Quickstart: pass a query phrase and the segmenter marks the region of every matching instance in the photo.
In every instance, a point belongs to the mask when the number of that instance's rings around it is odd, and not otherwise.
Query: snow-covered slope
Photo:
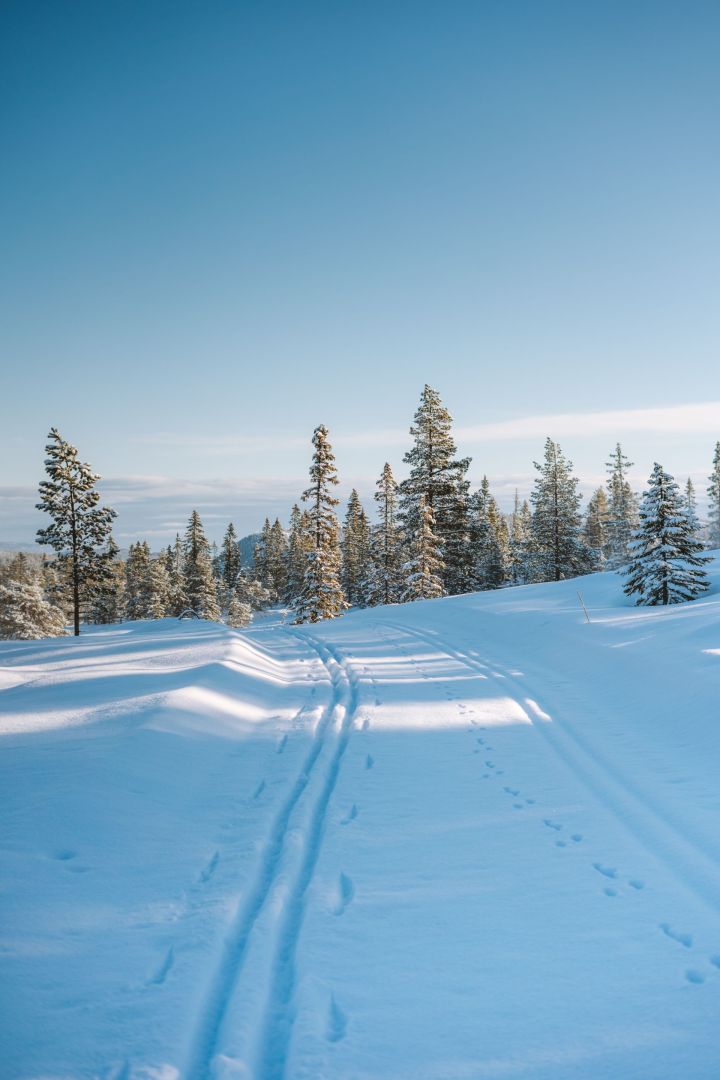
[[[361,612],[312,628],[289,628],[270,618],[243,634],[210,624],[161,621],[91,629],[78,640],[0,644],[0,738],[3,887],[0,897],[0,1076],[16,1078],[336,1078],[713,1079],[720,1075],[720,715],[720,574],[715,563],[715,594],[666,611],[628,607],[615,575]],[[576,592],[580,588],[592,621],[587,625]]]

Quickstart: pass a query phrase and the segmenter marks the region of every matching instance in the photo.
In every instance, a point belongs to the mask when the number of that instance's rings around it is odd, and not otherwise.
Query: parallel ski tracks
[[[679,882],[716,912],[720,904],[720,868],[715,858],[664,813],[654,807],[645,795],[604,759],[585,737],[554,715],[550,723],[540,717],[545,711],[506,668],[489,657],[487,664],[440,637],[406,625],[385,623],[394,629],[442,651],[469,669],[495,679],[500,672],[502,686],[557,756],[576,777],[648,851],[654,855]]]
[[[305,633],[298,635],[316,651],[328,673],[331,685],[331,697],[318,722],[312,745],[288,794],[277,812],[253,882],[227,933],[214,975],[204,997],[192,1040],[188,1063],[183,1075],[186,1080],[208,1080],[214,1073],[213,1061],[222,1049],[224,1028],[231,1022],[230,1012],[255,926],[276,883],[285,853],[293,816],[311,782],[316,788],[315,777],[328,753],[322,754],[335,733],[335,742],[309,816],[309,826],[300,863],[284,907],[276,940],[269,950],[271,967],[269,978],[270,992],[261,1026],[257,1065],[253,1075],[264,1080],[282,1077],[294,1019],[293,998],[296,980],[295,957],[305,909],[305,898],[319,857],[328,807],[351,733],[358,700],[357,680],[345,661],[334,649]]]

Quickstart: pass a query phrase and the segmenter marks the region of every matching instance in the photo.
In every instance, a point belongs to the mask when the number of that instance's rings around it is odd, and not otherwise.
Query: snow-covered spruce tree
[[[694,532],[699,534],[701,527],[697,511],[697,504],[695,488],[691,478],[688,478],[684,492],[684,504],[689,523]]]
[[[488,477],[484,476],[479,489],[471,496],[472,518],[471,549],[473,557],[474,589],[491,589],[501,587],[507,579],[510,554],[507,526],[496,502],[490,491]]]
[[[48,601],[44,591],[42,570],[22,552],[0,565],[0,638],[12,640],[30,640],[66,635],[65,616],[60,608]]]
[[[609,553],[608,529],[609,511],[608,501],[604,488],[600,487],[595,490],[588,502],[583,529],[583,541],[589,552],[590,568],[599,572],[605,568]]]
[[[198,512],[193,510],[186,531],[183,545],[184,563],[184,590],[188,605],[200,618],[213,621],[220,618],[220,607],[218,603],[209,543],[205,535]]]
[[[96,589],[108,573],[108,557],[103,547],[110,537],[115,511],[99,505],[100,497],[94,486],[100,477],[93,473],[89,465],[80,461],[76,449],[63,439],[56,428],[51,428],[46,449],[45,467],[48,478],[39,485],[40,500],[36,508],[46,512],[52,517],[52,524],[37,531],[37,543],[51,547],[56,551],[61,571],[60,580],[67,580],[69,599],[72,605],[74,634],[79,636],[81,605],[92,600]]]
[[[365,606],[367,593],[367,581],[370,565],[370,526],[356,490],[353,488],[350,495],[343,529],[341,545],[342,559],[341,582],[346,600],[351,606]]]
[[[418,507],[419,521],[409,546],[409,558],[404,567],[405,586],[401,598],[403,602],[435,598],[445,595],[442,579],[439,574],[443,564],[439,552],[439,540],[434,531],[434,517],[432,509],[421,494]]]
[[[707,490],[709,505],[709,525],[708,546],[712,549],[720,548],[720,440],[716,444],[713,459],[713,467]]]
[[[687,511],[678,487],[673,478],[656,462],[649,481],[648,489],[643,496],[640,508],[640,524],[630,544],[631,560],[624,574],[627,578],[624,588],[625,594],[637,596],[636,604],[650,606],[671,604],[692,600],[708,588],[709,582],[704,566],[710,558],[701,555],[702,544],[688,519]]]
[[[233,590],[239,573],[241,564],[237,533],[232,522],[228,526],[224,535],[221,548],[221,576],[225,590],[229,593]]]
[[[527,499],[520,503],[519,496],[516,490],[511,525],[510,552],[510,563],[509,572],[512,583],[516,585],[525,583],[531,580],[532,574],[530,565],[531,553],[531,536],[532,518]]]
[[[168,577],[168,601],[166,615],[177,617],[189,606],[185,592],[184,557],[182,541],[177,533],[174,545],[169,545],[165,552],[164,560]]]
[[[273,602],[270,592],[256,579],[251,576],[247,569],[242,568],[239,573],[229,603],[245,604],[254,612],[264,610]]]
[[[385,463],[381,476],[377,483],[374,497],[378,505],[379,523],[371,529],[370,542],[370,567],[366,589],[366,604],[373,605],[395,603],[399,601],[404,587],[403,570],[402,534],[397,522],[398,487],[389,464]]]
[[[129,620],[145,619],[149,617],[150,599],[150,586],[149,582],[150,562],[150,550],[147,541],[140,541],[130,544],[125,565],[125,618]]]
[[[250,604],[242,601],[237,594],[233,595],[228,608],[226,619],[227,625],[234,628],[241,628],[250,624],[253,614],[253,610]]]
[[[171,593],[170,580],[165,559],[162,555],[150,561],[148,573],[148,590],[149,596],[148,617],[155,619],[164,618],[171,614]]]
[[[534,463],[539,473],[531,497],[533,507],[532,532],[533,566],[536,579],[542,581],[560,580],[573,577],[586,571],[588,567],[588,553],[581,539],[580,496],[577,491],[578,479],[572,476],[572,463],[566,458],[558,444],[547,438],[543,463]]]
[[[289,537],[286,559],[286,567],[287,581],[284,601],[292,606],[302,591],[308,556],[313,547],[313,542],[310,530],[310,518],[308,510],[301,510],[296,503],[291,510]]]
[[[125,613],[125,563],[119,559],[119,548],[111,536],[105,549],[107,573],[97,588],[90,607],[89,621],[96,624],[110,624],[123,621]]]
[[[254,547],[253,552],[253,577],[271,592],[273,591],[270,570],[271,528],[270,519],[266,517],[260,537]]]
[[[455,564],[457,559],[466,555],[468,481],[466,475],[470,462],[470,458],[456,459],[456,446],[451,434],[452,419],[436,391],[426,384],[410,432],[414,439],[414,446],[404,457],[404,462],[410,466],[410,475],[400,486],[400,516],[408,544],[412,543],[413,537],[421,526],[421,497],[432,511],[443,564],[438,571],[443,580],[445,588],[456,590],[465,578],[464,568]]]
[[[607,564],[610,569],[617,569],[627,563],[629,556],[629,545],[638,524],[637,500],[627,479],[627,473],[633,464],[624,455],[618,442],[607,464],[608,477],[607,486],[609,496],[607,530]]]
[[[275,601],[285,596],[287,588],[287,554],[288,544],[285,532],[278,518],[276,518],[269,531],[265,552],[266,574],[267,579],[265,583]]]
[[[347,607],[340,580],[340,565],[339,526],[335,511],[339,501],[331,495],[332,487],[338,483],[334,456],[328,438],[328,430],[323,424],[315,429],[313,437],[314,454],[310,470],[311,485],[303,492],[303,500],[308,502],[308,524],[313,546],[308,554],[302,589],[293,606],[296,623],[316,622],[338,616]]]

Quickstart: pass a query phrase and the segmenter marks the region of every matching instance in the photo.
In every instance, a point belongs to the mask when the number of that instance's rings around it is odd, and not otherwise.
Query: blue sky
[[[680,476],[706,477],[720,428],[720,123],[720,5],[714,2],[475,2],[471,3],[53,2],[18,0],[0,8],[0,230],[0,347],[4,374],[0,426],[0,542],[31,540],[38,522],[32,510],[47,429],[56,424],[106,479],[106,497],[119,508],[118,534],[166,539],[197,505],[215,536],[230,517],[248,532],[268,513],[283,515],[304,485],[312,430],[323,421],[335,436],[341,477],[368,493],[386,458],[401,472],[409,424],[425,381],[437,387],[456,419],[475,480],[487,472],[506,506],[516,485],[526,494],[545,433],[561,440],[586,487],[600,480],[608,450],[619,437],[636,464],[639,484],[656,458]]]

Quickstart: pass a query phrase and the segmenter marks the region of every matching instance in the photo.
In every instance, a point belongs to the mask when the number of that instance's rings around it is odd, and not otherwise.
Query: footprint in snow
[[[174,963],[174,950],[172,946],[168,949],[162,962],[153,975],[146,980],[146,986],[159,986],[164,984],[169,973]]]
[[[515,797],[519,796],[520,792],[518,789],[515,789],[508,786],[503,787],[503,791]]]
[[[342,915],[354,897],[354,886],[350,877],[341,872],[339,879],[339,896],[334,913],[338,916]]]
[[[266,787],[266,784],[264,780],[262,780],[256,789],[252,797],[254,801],[262,794]]]
[[[611,897],[615,897],[618,895],[617,890],[611,887],[606,887],[603,891],[606,896]]]
[[[555,831],[561,831],[563,827],[561,824],[554,822],[550,819],[544,819],[544,825],[549,828]]]
[[[693,941],[692,935],[675,931],[666,923],[660,924],[659,929],[669,938],[687,948],[692,947]]]
[[[346,826],[357,818],[358,814],[358,810],[356,804],[352,804],[351,808],[346,817],[341,820],[341,825]]]
[[[366,755],[365,768],[368,770],[372,768],[374,764],[374,760],[370,754]]]
[[[347,1017],[340,1008],[334,997],[331,997],[328,1020],[326,1035],[327,1040],[334,1043],[342,1040],[346,1032],[347,1026]]]
[[[583,835],[578,833],[575,833],[571,835],[571,840],[576,843],[580,843],[583,839]]]
[[[279,741],[277,748],[277,753],[282,754],[285,749],[287,744],[288,737],[285,733]]]
[[[704,983],[707,977],[701,972],[695,969],[688,969],[685,974],[685,978],[689,983],[699,985]]]
[[[607,878],[616,879],[618,876],[618,871],[612,867],[607,867],[600,863],[598,862],[592,864],[594,869],[599,873]]]
[[[217,867],[220,858],[219,853],[216,851],[211,858],[199,877],[199,883],[207,883],[213,875]]]
[[[632,888],[638,891],[644,889],[644,881],[637,879],[631,879],[627,882]]]

